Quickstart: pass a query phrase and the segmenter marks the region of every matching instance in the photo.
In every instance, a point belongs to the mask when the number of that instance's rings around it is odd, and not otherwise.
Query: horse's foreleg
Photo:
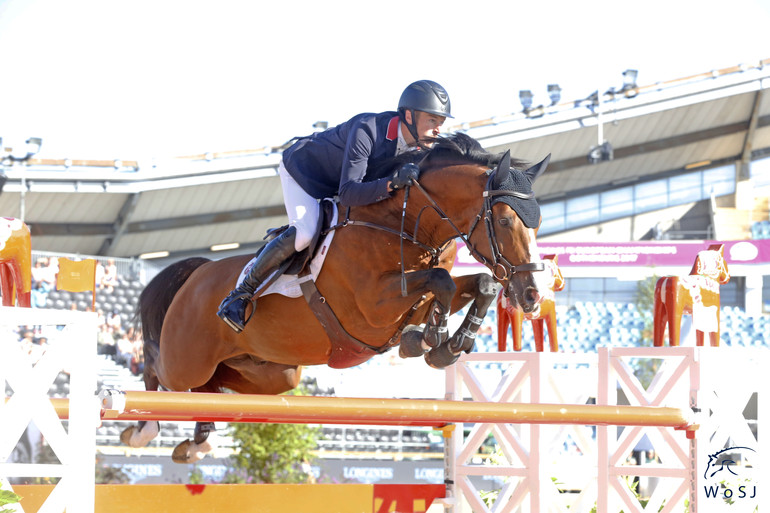
[[[441,346],[448,339],[448,331],[447,324],[453,297],[456,291],[457,287],[448,272],[443,269],[433,269],[424,273],[418,272],[407,275],[407,291],[425,290],[433,293],[435,300],[431,303],[425,328],[421,330],[417,328],[408,328],[402,332],[399,351],[401,358],[420,356],[430,349]]]
[[[504,307],[503,308],[498,298],[497,313],[497,344],[499,352],[505,352],[507,349],[507,332],[511,322],[507,311]]]
[[[449,349],[457,355],[462,351],[468,353],[472,351],[477,333],[490,306],[495,299],[500,289],[499,285],[488,274],[480,274],[472,276],[457,278],[458,289],[462,293],[469,289],[474,298],[461,325],[448,342]]]
[[[522,351],[522,334],[524,315],[520,309],[512,305],[511,308],[508,313],[509,313],[511,320],[511,329],[513,350],[517,352]]]
[[[15,292],[14,285],[14,281],[10,269],[10,263],[0,262],[0,286],[2,290],[2,306],[14,306],[14,297]]]
[[[17,260],[11,264],[14,285],[16,294],[16,298],[19,306],[28,308],[31,307],[31,283],[25,283],[24,274],[21,269],[20,264]]]
[[[542,318],[533,318],[531,320],[535,345],[537,352],[544,352],[544,329],[543,325],[544,323]]]
[[[669,346],[672,347],[679,346],[680,342],[680,335],[683,312],[683,307],[681,302],[676,301],[672,301],[670,305],[667,305],[667,318],[668,324]]]
[[[427,363],[434,368],[443,368],[454,363],[462,352],[470,353],[474,346],[476,336],[490,305],[495,299],[499,291],[499,287],[492,277],[486,274],[477,274],[477,275],[458,277],[455,282],[460,296],[466,294],[473,299],[468,311],[460,326],[447,342],[431,350],[425,357]]]
[[[653,322],[653,345],[656,347],[662,347],[664,344],[664,339],[665,329],[667,321],[665,299],[666,299],[665,295],[666,278],[661,278],[656,283],[654,291]]]
[[[558,352],[559,350],[557,328],[556,318],[556,314],[555,310],[549,312],[545,319],[548,331],[548,336],[550,347],[551,352]]]

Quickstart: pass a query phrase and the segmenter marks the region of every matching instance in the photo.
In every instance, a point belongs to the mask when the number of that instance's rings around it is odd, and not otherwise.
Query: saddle
[[[322,235],[325,235],[329,229],[334,218],[335,208],[333,200],[329,199],[323,199],[320,204],[320,213],[318,223],[313,237],[308,247],[296,253],[281,264],[277,270],[259,287],[258,294],[267,289],[282,275],[300,275],[307,267],[314,257],[319,248],[319,243],[322,239]],[[288,224],[280,227],[268,229],[266,234],[263,239],[267,241],[271,241],[289,228]],[[256,253],[257,257],[264,248],[264,245]]]

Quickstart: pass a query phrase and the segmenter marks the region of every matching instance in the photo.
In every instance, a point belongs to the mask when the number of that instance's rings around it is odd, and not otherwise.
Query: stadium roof
[[[281,147],[191,156],[161,161],[96,161],[68,159],[29,159],[26,164],[4,161],[7,180],[0,195],[0,214],[25,219],[33,232],[33,250],[133,258],[141,254],[168,251],[173,258],[208,252],[211,245],[238,242],[243,253],[259,246],[267,229],[287,223],[277,171]],[[753,160],[770,154],[770,58],[750,67],[742,65],[648,86],[627,84],[574,101],[545,106],[531,106],[527,110],[490,119],[449,127],[450,131],[465,131],[493,153],[510,149],[513,156],[534,162],[552,153],[550,168],[534,186],[541,203],[654,179],[698,169]],[[589,164],[588,153],[600,143],[600,125],[603,138],[612,146],[612,159]]]

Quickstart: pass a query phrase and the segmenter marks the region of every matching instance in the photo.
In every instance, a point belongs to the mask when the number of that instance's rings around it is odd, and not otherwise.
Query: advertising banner
[[[566,242],[562,243],[550,242],[538,242],[538,247],[542,256],[552,254],[557,254],[559,267],[657,267],[692,266],[699,251],[706,250],[712,244],[725,244],[724,254],[727,264],[770,264],[770,240],[744,240],[742,241],[647,241],[625,242]],[[456,266],[476,266],[480,265],[470,254],[464,244],[460,241]]]

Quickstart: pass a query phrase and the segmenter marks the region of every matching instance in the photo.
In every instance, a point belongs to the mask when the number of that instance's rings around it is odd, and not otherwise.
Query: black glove
[[[396,171],[391,180],[391,186],[393,190],[396,190],[413,184],[413,180],[416,180],[419,176],[419,167],[413,163],[405,163]]]

